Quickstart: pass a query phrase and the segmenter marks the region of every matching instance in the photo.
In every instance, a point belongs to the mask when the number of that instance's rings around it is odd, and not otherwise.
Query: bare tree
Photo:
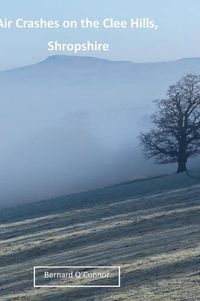
[[[194,157],[200,154],[200,76],[194,75],[187,75],[174,85],[169,87],[166,99],[156,101],[158,109],[156,113],[151,116],[151,119],[154,125],[153,129],[147,133],[142,133],[140,137],[144,149],[145,157],[148,159],[155,157],[156,162],[161,164],[177,162],[178,166],[177,173],[182,172],[187,170],[186,164],[189,157]]]

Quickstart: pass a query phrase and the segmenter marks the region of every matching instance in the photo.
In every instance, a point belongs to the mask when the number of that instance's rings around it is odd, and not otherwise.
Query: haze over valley
[[[149,117],[155,108],[153,100],[165,97],[169,85],[173,84],[183,76],[189,73],[200,74],[200,58],[183,59],[169,62],[151,63],[134,63],[127,61],[111,61],[92,57],[64,56],[52,56],[37,64],[0,72],[0,136],[1,140],[0,157],[0,206],[2,207],[45,199],[91,189],[147,176],[175,171],[176,167],[172,165],[166,166],[159,166],[150,161],[144,160],[138,137],[140,131],[148,129],[150,121]]]

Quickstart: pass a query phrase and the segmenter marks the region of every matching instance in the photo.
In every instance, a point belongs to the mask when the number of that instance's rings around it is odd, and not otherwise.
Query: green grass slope
[[[114,201],[120,201],[130,197],[135,197],[178,188],[186,187],[200,183],[200,169],[189,171],[188,175],[185,173],[170,175],[166,175],[132,181],[118,184],[111,186],[98,189],[56,198],[45,200],[38,202],[19,206],[12,208],[0,209],[0,222],[2,223],[10,221],[15,221],[35,217],[37,217],[57,212],[61,212],[64,210],[70,210],[78,208],[90,208],[99,204],[108,204]]]

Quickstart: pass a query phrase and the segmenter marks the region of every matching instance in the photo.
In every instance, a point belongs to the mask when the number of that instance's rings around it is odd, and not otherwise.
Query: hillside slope
[[[200,255],[200,221],[199,217],[200,209],[200,180],[186,177],[186,175],[182,174],[115,186],[96,191],[97,199],[94,199],[95,191],[81,194],[67,198],[46,201],[32,204],[32,217],[30,207],[23,206],[0,212],[3,222],[0,227],[1,231],[1,271],[0,276],[2,300],[59,301],[71,300],[140,301],[148,300],[167,301],[200,301],[200,275],[199,271]],[[109,289],[77,288],[33,289],[32,267],[36,265],[121,265],[121,288]]]

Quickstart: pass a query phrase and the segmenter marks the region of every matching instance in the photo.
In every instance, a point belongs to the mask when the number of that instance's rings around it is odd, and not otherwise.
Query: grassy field
[[[189,177],[185,174],[178,175],[166,176],[128,183],[84,193],[17,207],[0,211],[1,224],[0,229],[1,236],[0,249],[1,254],[0,261],[1,269],[0,278],[1,300],[59,301],[81,300],[130,301],[200,301],[200,177]],[[36,265],[121,265],[121,288],[33,288],[33,268]]]

